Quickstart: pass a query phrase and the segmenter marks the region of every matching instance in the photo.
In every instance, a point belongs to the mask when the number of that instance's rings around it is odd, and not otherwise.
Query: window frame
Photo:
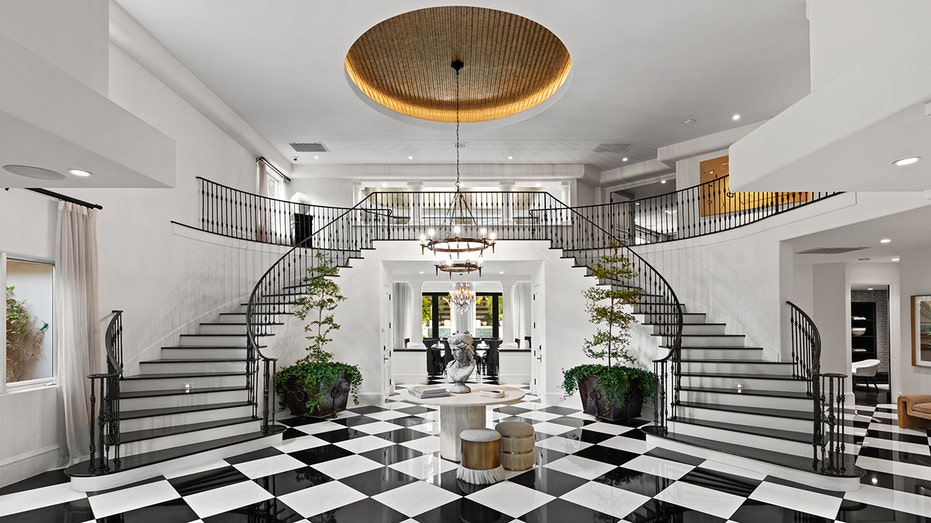
[[[6,335],[0,342],[0,351],[4,356],[0,362],[0,395],[18,393],[58,385],[58,350],[53,338],[51,345],[52,357],[52,376],[8,383],[6,377]],[[56,301],[55,290],[56,266],[53,260],[15,254],[0,251],[0,282],[5,290],[8,284],[7,261],[48,265],[51,269],[51,289],[52,317],[50,321],[51,327],[55,330],[55,305]],[[0,305],[0,311],[6,319],[6,298]]]
[[[491,297],[492,311],[491,310],[492,320],[492,339],[501,339],[501,324],[504,320],[503,315],[503,292],[476,292],[476,300],[480,297]],[[478,321],[477,315],[474,321]],[[500,315],[501,320],[498,319]]]

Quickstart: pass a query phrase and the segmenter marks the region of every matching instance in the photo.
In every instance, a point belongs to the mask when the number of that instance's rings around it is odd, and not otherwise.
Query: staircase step
[[[676,417],[680,417],[746,425],[750,425],[799,432],[811,432],[813,426],[812,415],[811,411],[799,411],[758,407],[690,402],[681,402],[675,407]]]
[[[125,432],[133,432],[167,428],[206,422],[220,421],[239,418],[251,417],[255,411],[253,405],[247,401],[232,402],[200,405],[191,405],[135,411],[120,412],[121,430]]]
[[[683,323],[682,335],[725,335],[726,323]],[[655,323],[651,324],[643,323],[645,325],[652,325],[654,328],[654,335],[658,334],[662,331],[668,330],[669,326],[675,324],[671,323]]]
[[[200,389],[191,384],[190,392],[185,392],[184,388],[168,390],[121,392],[121,410],[125,412],[151,409],[222,403],[234,401],[246,401],[248,397],[248,390],[245,386],[233,387],[213,387]]]
[[[232,372],[206,372],[200,371],[180,373],[176,372],[154,372],[129,376],[124,375],[121,379],[121,392],[131,392],[155,390],[172,390],[183,389],[185,383],[190,383],[194,389],[204,389],[216,387],[244,387],[246,383],[246,374],[245,365],[242,368]]]
[[[140,362],[140,370],[142,374],[154,373],[156,374],[171,373],[180,373],[184,374],[202,372],[234,372],[241,369],[245,372],[247,360],[245,358],[239,359],[203,359],[189,358],[187,359],[165,359],[146,361]]]
[[[686,334],[684,331],[681,336],[682,340],[682,346],[697,347],[745,347],[746,336],[741,334]]]
[[[804,457],[813,455],[813,448],[810,435],[806,434],[768,428],[752,430],[754,428],[745,425],[685,418],[678,418],[668,422],[669,430],[674,433],[719,441],[741,446],[761,448],[785,454]],[[781,437],[791,435],[792,437]]]
[[[245,333],[240,334],[229,334],[225,335],[217,334],[180,334],[179,346],[215,346],[238,347],[243,347],[247,346],[247,337]]]
[[[260,419],[249,416],[196,423],[121,433],[121,453],[126,456],[167,449],[213,439],[234,436],[259,430],[261,423]]]
[[[164,450],[142,453],[130,456],[122,455],[118,467],[111,459],[108,463],[109,472],[89,472],[89,461],[82,461],[64,470],[65,474],[71,478],[71,489],[81,492],[105,490],[132,483],[151,477],[172,472],[176,472],[215,460],[237,455],[269,446],[281,441],[281,435],[287,428],[280,425],[271,425],[267,434],[260,431],[254,431],[237,435],[204,441]]]
[[[720,372],[734,374],[775,375],[791,376],[793,368],[793,364],[787,363],[764,361],[735,361],[722,359],[714,360],[687,360],[683,359],[681,362],[683,373],[711,373]]]
[[[208,346],[174,346],[172,347],[161,347],[161,354],[163,358],[170,359],[246,359],[247,355],[248,347]]]
[[[762,347],[703,347],[681,346],[683,360],[696,361],[719,361],[723,360],[732,361],[759,362],[762,361]],[[665,345],[660,347],[669,349]]]
[[[639,313],[636,315],[643,316],[643,317],[639,322],[644,325],[669,325],[674,324],[669,321],[672,317],[670,314],[659,314]],[[682,314],[683,324],[704,324],[707,316],[705,313],[684,313]]]
[[[813,407],[813,400],[804,394],[800,397],[772,394],[753,394],[749,392],[745,395],[742,388],[740,393],[736,393],[736,390],[727,390],[723,392],[719,389],[681,388],[680,393],[681,402],[695,403],[768,408],[799,411],[804,410],[812,411]]]
[[[762,472],[824,489],[850,491],[860,488],[859,478],[866,473],[854,464],[852,455],[845,463],[845,471],[837,476],[820,476],[812,457],[796,456],[754,447],[750,447],[688,435],[669,432],[664,434],[656,426],[648,426],[641,429],[647,435],[647,442],[681,452],[700,454],[690,448],[706,449],[713,452],[707,454],[701,453],[703,457],[745,467],[752,466],[739,461],[728,461],[727,455],[733,455],[763,463],[768,465]]]
[[[809,386],[806,381],[796,379],[789,375],[765,375],[722,373],[683,373],[681,383],[683,387],[734,389],[739,382],[743,388],[752,390],[785,391],[796,393],[803,393],[807,391]]]

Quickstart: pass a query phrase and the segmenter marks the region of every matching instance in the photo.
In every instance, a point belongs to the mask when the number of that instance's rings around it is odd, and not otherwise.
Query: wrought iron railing
[[[611,250],[621,240],[546,192],[470,192],[466,194],[470,216],[451,216],[446,212],[453,193],[437,192],[374,192],[365,197],[361,202],[315,230],[306,241],[300,242],[267,270],[254,287],[247,309],[247,326],[249,350],[249,386],[257,413],[261,387],[263,428],[274,423],[274,394],[271,382],[275,360],[262,354],[259,342],[275,319],[275,315],[286,312],[302,290],[302,278],[317,259],[316,252],[324,253],[326,263],[346,266],[351,258],[359,257],[378,240],[418,241],[430,229],[453,223],[460,225],[463,236],[478,235],[481,228],[495,233],[498,240],[549,240],[551,246],[576,259],[577,265],[590,267]],[[657,326],[664,344],[670,348],[670,354],[662,362],[678,361],[682,326],[682,308],[671,286],[649,263],[621,243],[622,254],[630,260],[635,276],[628,280],[603,283],[641,289],[636,309]],[[264,367],[263,380],[259,379],[259,361]]]
[[[632,245],[652,244],[697,237],[741,227],[841,193],[833,192],[730,192],[728,175],[714,180],[673,192],[638,200],[580,207],[576,207],[577,211],[591,221],[602,224],[613,235]]]
[[[789,325],[790,329],[792,376],[807,383],[807,394],[812,400],[812,451],[813,469],[824,475],[843,475],[849,465],[845,456],[845,431],[844,390],[846,375],[821,372],[821,339],[819,330],[813,320],[800,308],[792,302],[787,302],[789,309]]]
[[[105,337],[107,372],[87,375],[91,382],[90,405],[90,442],[89,446],[90,456],[88,469],[92,474],[110,471],[110,450],[112,449],[114,467],[118,469],[121,463],[119,450],[120,444],[120,380],[123,372],[122,325],[122,311],[115,310],[106,330]]]

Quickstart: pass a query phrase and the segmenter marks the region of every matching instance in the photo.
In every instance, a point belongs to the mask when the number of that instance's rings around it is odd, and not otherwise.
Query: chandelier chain
[[[456,145],[455,143],[456,151],[456,181],[455,186],[458,192],[460,185],[460,68],[455,68],[454,66],[456,75]]]

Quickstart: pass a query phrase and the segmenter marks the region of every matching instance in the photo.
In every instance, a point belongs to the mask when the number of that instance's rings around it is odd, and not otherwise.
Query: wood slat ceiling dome
[[[465,64],[460,73],[460,121],[465,122],[481,122],[506,117],[536,106],[558,91],[568,77],[571,67],[571,58],[564,44],[545,27],[524,17],[498,10],[464,6],[443,6],[412,11],[387,19],[368,30],[351,46],[345,61],[346,71],[357,87],[367,96],[384,107],[412,117],[439,122],[455,122],[456,96],[455,72],[451,65],[453,60],[460,60]]]

